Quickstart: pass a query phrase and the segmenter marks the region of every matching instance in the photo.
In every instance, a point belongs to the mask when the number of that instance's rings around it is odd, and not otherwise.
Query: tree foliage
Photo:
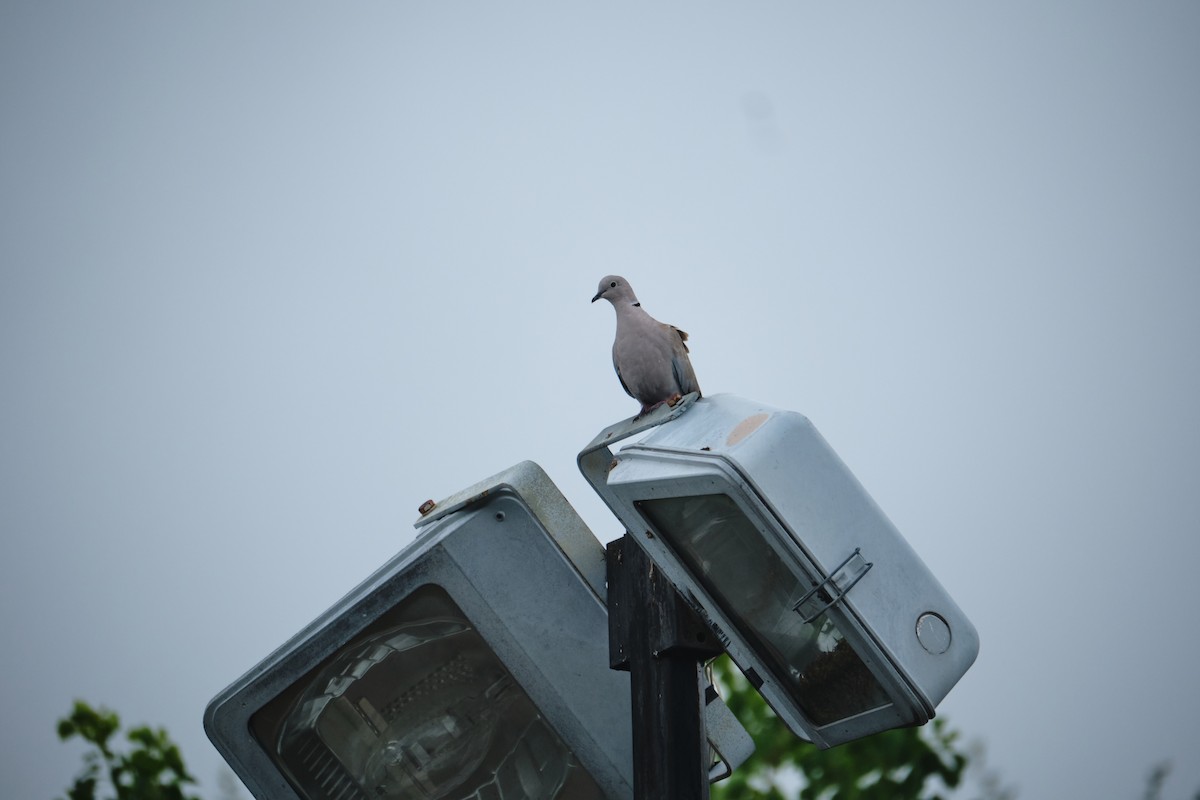
[[[755,740],[756,750],[749,760],[726,780],[713,786],[713,800],[915,800],[932,800],[949,796],[943,793],[959,785],[969,759],[957,746],[957,735],[938,719],[924,727],[892,730],[825,750],[801,741],[789,732],[726,656],[713,664],[726,703]],[[799,789],[785,789],[785,785],[795,784],[799,777]]]
[[[730,777],[712,787],[713,800],[945,800],[961,782],[969,758],[958,746],[958,735],[936,719],[926,727],[889,731],[823,751],[794,737],[724,656],[713,665],[724,699],[755,740],[756,753]],[[111,742],[121,728],[118,714],[77,700],[70,715],[58,721],[57,733],[64,742],[77,736],[92,746],[84,755],[84,768],[67,791],[67,800],[98,800],[97,791],[106,786],[112,793],[102,800],[200,800],[184,791],[186,785],[196,783],[186,769],[180,752],[164,730],[141,726],[127,732],[128,752],[118,753]],[[1154,766],[1148,773],[1143,800],[1159,800],[1171,765],[1166,762]],[[233,800],[240,796],[236,779],[229,771],[221,776],[221,796]],[[1011,800],[1016,792],[998,785],[984,795]],[[981,752],[971,758],[982,760]]]
[[[1142,800],[1161,800],[1163,796],[1163,789],[1172,768],[1171,761],[1163,761],[1152,766],[1147,774],[1147,781]],[[1200,788],[1192,796],[1194,800],[1200,800]]]
[[[77,736],[92,746],[84,755],[84,768],[67,791],[67,800],[98,800],[97,792],[106,784],[111,793],[104,800],[199,800],[196,796],[185,793],[185,786],[196,782],[186,769],[178,747],[171,741],[165,730],[141,726],[129,730],[125,736],[129,746],[119,753],[112,742],[120,727],[119,715],[103,708],[94,709],[84,701],[75,701],[71,714],[58,722],[57,731],[63,742]]]

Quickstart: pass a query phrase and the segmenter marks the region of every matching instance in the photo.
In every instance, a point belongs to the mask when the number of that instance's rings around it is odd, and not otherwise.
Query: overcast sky
[[[200,728],[206,702],[411,540],[417,508],[527,458],[541,463],[603,541],[621,530],[578,473],[574,456],[602,428],[637,411],[611,371],[612,309],[588,303],[602,274],[625,274],[652,315],[687,329],[701,386],[807,414],[977,624],[981,657],[938,710],[1024,798],[1138,798],[1152,764],[1174,760],[1166,797],[1190,797],[1200,786],[1200,587],[1200,154],[1200,4],[1193,2],[612,4],[395,2],[315,5],[17,2],[0,4],[0,789],[5,797],[49,800],[73,779],[82,747],[57,743],[53,725],[77,696],[171,731],[211,799],[222,763]]]

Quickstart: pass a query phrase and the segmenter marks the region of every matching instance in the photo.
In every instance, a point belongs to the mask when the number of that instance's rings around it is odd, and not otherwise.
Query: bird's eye
[[[611,283],[610,281],[610,288],[614,288],[617,286],[617,282],[616,281],[612,281]]]

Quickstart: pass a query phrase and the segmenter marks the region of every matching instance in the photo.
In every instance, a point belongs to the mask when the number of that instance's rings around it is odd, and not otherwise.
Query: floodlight
[[[629,677],[609,669],[606,607],[602,600],[605,552],[539,467],[525,462],[448,500],[422,516],[420,537],[290,641],[212,700],[205,714],[205,729],[213,743],[256,797],[277,800],[372,800],[379,798],[470,800],[593,800],[632,797]]]
[[[729,395],[698,399],[692,394],[677,405],[604,429],[578,457],[582,473],[682,595],[707,618],[733,660],[793,732],[825,748],[894,727],[923,724],[977,657],[979,639],[973,626],[807,418]],[[644,437],[613,454],[610,445],[646,430]]]

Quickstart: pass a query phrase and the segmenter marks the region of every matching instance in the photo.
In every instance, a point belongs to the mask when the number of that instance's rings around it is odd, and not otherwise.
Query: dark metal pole
[[[708,800],[708,746],[704,726],[703,661],[722,652],[714,637],[629,534],[607,546],[608,599],[611,667],[631,672],[635,800]]]

